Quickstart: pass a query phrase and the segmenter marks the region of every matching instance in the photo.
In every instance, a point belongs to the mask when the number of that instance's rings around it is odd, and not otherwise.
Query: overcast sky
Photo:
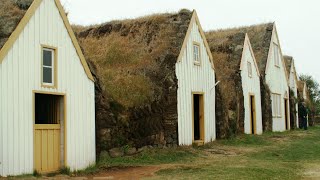
[[[154,13],[173,12],[183,8],[194,9],[197,11],[201,24],[204,30],[209,30],[241,26],[269,22],[276,22],[276,24],[282,48],[284,54],[294,56],[295,62],[298,73],[306,73],[314,76],[320,83],[320,60],[318,53],[320,50],[320,0],[224,0],[111,0],[60,0],[69,13],[69,20],[74,24],[88,25],[106,22],[111,20],[129,18],[133,18]]]

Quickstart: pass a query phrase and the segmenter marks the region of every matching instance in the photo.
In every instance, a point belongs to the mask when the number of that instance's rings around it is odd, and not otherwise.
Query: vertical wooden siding
[[[244,45],[244,47],[242,63],[243,64],[241,74],[242,80],[242,84],[244,100],[245,115],[244,120],[244,130],[246,134],[250,134],[251,132],[251,121],[250,116],[251,118],[250,99],[250,95],[254,95],[255,99],[256,121],[256,133],[258,134],[262,134],[262,124],[261,99],[260,82],[260,78],[258,75],[254,61],[252,54],[250,51],[248,42],[246,41]],[[248,71],[247,62],[250,62],[252,67],[252,77],[248,77]]]
[[[215,75],[213,70],[201,36],[198,27],[194,22],[192,30],[189,37],[188,42],[181,61],[176,64],[176,75],[178,79],[178,131],[179,145],[191,145],[193,140],[192,133],[193,131],[192,126],[193,122],[192,121],[192,92],[202,92],[204,100],[204,126],[205,130],[204,141],[209,142],[215,140],[216,136],[215,125]],[[201,66],[194,65],[193,59],[193,55],[192,46],[194,41],[200,43],[201,62]]]
[[[298,87],[297,82],[295,76],[296,71],[295,68],[294,63],[293,61],[291,67],[290,71],[289,80],[289,85],[290,89],[294,92],[294,97],[297,98],[298,98],[298,89],[297,89]],[[298,104],[297,102],[295,107],[296,111],[296,115],[295,113],[296,119],[296,127],[299,128],[299,124],[298,109]]]
[[[285,118],[284,111],[285,113],[284,106],[284,100],[285,96],[289,98],[289,94],[288,83],[286,77],[285,67],[283,65],[283,57],[281,53],[281,48],[280,51],[280,55],[281,59],[280,63],[280,67],[276,67],[274,64],[273,47],[273,42],[277,43],[278,45],[279,41],[278,36],[277,37],[276,29],[274,27],[272,37],[271,46],[269,50],[268,64],[267,65],[265,79],[266,77],[266,82],[268,85],[272,93],[281,94],[281,117],[274,117],[273,120],[273,125],[272,130],[275,131],[285,131]],[[289,120],[290,122],[290,118],[289,116]]]
[[[33,98],[32,90],[66,93],[66,100],[67,110],[66,122],[67,130],[66,139],[67,152],[66,156],[67,160],[67,165],[73,170],[81,169],[95,162],[95,130],[94,97],[94,86],[93,82],[89,80],[82,66],[75,49],[57,9],[54,1],[50,0],[43,0],[43,1],[33,17],[32,17],[3,61],[0,65],[0,154],[0,175],[16,175],[26,173],[32,173],[34,165],[33,158]],[[58,51],[58,89],[45,88],[41,87],[41,44],[57,47]]]

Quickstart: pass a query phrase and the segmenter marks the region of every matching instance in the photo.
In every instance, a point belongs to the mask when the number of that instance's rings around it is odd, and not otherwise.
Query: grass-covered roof
[[[25,14],[27,10],[30,6],[32,4],[33,0],[0,0],[0,49],[1,49],[8,39],[19,23]]]
[[[242,55],[243,47],[245,40],[245,33],[231,30],[219,30],[217,31],[212,31],[205,33],[213,57],[213,61],[215,65],[215,70],[217,81],[221,81],[216,90],[217,96],[216,101],[217,105],[218,103],[216,112],[217,116],[217,135],[219,138],[226,137],[230,136],[231,134],[241,132],[242,126],[243,121],[239,120],[243,114],[243,100],[241,80],[240,73],[240,64]]]
[[[290,76],[290,72],[293,60],[293,58],[294,57],[285,55],[283,56],[286,68],[288,76],[289,74]]]
[[[241,27],[225,29],[206,33],[209,39],[212,34],[218,34],[212,37],[219,39],[218,42],[211,42],[212,46],[212,43],[217,44],[221,43],[220,39],[226,39],[227,36],[230,40],[235,39],[237,43],[234,44],[238,43],[236,36],[244,36],[245,33],[247,33],[249,37],[252,48],[254,52],[257,63],[259,68],[260,74],[264,76],[266,67],[269,50],[272,36],[273,26],[274,28],[274,23],[264,23],[266,24],[261,24]]]
[[[212,54],[214,63],[216,68],[216,73],[218,78],[223,79],[227,78],[234,75],[234,73],[237,73],[240,67],[240,63],[242,55],[243,47],[245,39],[245,33],[233,31],[225,30],[220,30],[216,31],[212,31],[205,34]]]
[[[109,22],[95,26],[91,26],[86,28],[74,26],[76,32],[80,43],[84,51],[86,58],[92,62],[96,67],[96,75],[99,77],[101,86],[112,98],[125,107],[131,107],[143,105],[145,103],[157,100],[162,97],[164,84],[169,73],[174,73],[174,67],[186,34],[192,15],[192,11],[186,10],[182,10],[176,13],[155,14],[134,19],[118,20]]]

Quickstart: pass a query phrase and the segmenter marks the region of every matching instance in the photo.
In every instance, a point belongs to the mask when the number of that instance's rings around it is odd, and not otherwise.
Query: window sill
[[[41,84],[41,87],[45,88],[49,88],[56,89],[56,86],[55,85],[51,85]]]
[[[195,60],[194,65],[200,66],[202,64],[200,62],[196,61]]]
[[[274,116],[271,118],[282,118],[282,116]]]

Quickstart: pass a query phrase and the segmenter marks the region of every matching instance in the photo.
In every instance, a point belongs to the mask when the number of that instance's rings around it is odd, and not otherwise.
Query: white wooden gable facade
[[[292,91],[293,91],[294,97],[296,99],[298,99],[298,79],[294,63],[294,61],[293,59],[290,67],[289,82],[289,86]],[[299,123],[298,108],[298,104],[297,102],[295,106],[296,112],[295,114],[296,118],[296,125],[298,129],[299,127]]]
[[[240,67],[241,73],[244,102],[245,115],[244,118],[244,133],[249,134],[262,134],[263,130],[262,125],[261,99],[260,80],[260,75],[256,60],[252,49],[248,35],[246,34]]]
[[[265,73],[265,79],[271,91],[272,111],[273,122],[272,123],[272,131],[282,131],[289,130],[290,128],[289,102],[289,95],[288,78],[284,63],[283,57],[275,24],[273,27],[272,37],[269,50],[266,68]]]
[[[206,143],[215,140],[216,136],[215,119],[215,76],[212,55],[195,11],[194,11],[180,54],[180,55],[176,64],[176,74],[178,81],[178,127],[179,145],[190,145],[198,140],[195,137],[194,126],[194,105],[195,107],[193,96],[198,95],[202,96],[202,105],[200,105],[203,111],[200,115],[203,119],[203,124],[200,123],[202,136],[198,141],[201,143]],[[199,60],[196,59],[195,48],[199,50]]]
[[[95,118],[94,85],[93,78],[70,26],[59,0],[34,0],[27,12],[0,52],[0,176],[31,174],[36,170],[40,172],[50,172],[66,166],[73,170],[83,169],[95,162]],[[41,118],[49,114],[52,122]],[[44,109],[47,105],[50,109]]]

